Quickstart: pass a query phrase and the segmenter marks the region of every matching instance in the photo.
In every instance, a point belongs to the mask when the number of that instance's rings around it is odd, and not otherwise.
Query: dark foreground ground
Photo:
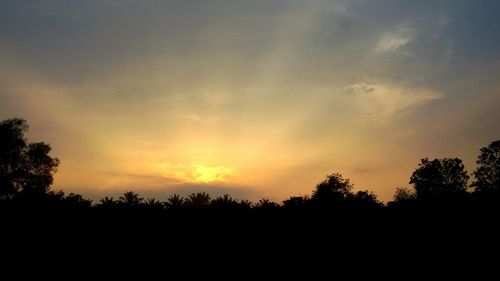
[[[326,271],[333,275],[338,270],[354,269],[351,274],[369,273],[373,270],[372,274],[393,274],[399,271],[415,274],[436,270],[455,274],[472,269],[476,276],[492,272],[498,274],[500,241],[499,217],[495,209],[488,208],[441,210],[394,210],[387,209],[355,211],[339,210],[327,212],[268,211],[224,212],[195,210],[178,212],[156,212],[148,210],[100,210],[96,209],[74,210],[3,210],[1,217],[2,256],[8,260],[3,266],[13,263],[39,264],[49,262],[55,267],[71,265],[82,271],[113,267],[116,263],[120,269],[133,271],[140,264],[146,264],[165,273],[187,267],[183,274],[199,274],[203,267],[210,269],[212,273],[229,269],[246,272],[282,271],[285,275],[303,274],[312,268],[319,272]]]

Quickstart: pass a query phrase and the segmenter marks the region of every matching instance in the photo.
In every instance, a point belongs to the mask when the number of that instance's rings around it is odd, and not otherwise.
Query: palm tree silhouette
[[[239,206],[239,202],[231,197],[230,195],[226,194],[222,195],[224,196],[220,196],[213,200],[212,199],[211,205],[216,208],[235,208]]]
[[[204,192],[200,193],[191,193],[188,197],[185,202],[188,207],[196,209],[208,207],[210,203],[210,196],[207,192]]]
[[[105,207],[110,207],[116,205],[117,202],[115,201],[113,197],[108,197],[106,196],[99,201],[99,205]]]
[[[129,206],[135,206],[141,204],[141,203],[143,200],[143,198],[140,198],[138,194],[133,192],[134,191],[127,191],[129,192],[125,192],[122,196],[119,197],[119,201],[123,204]]]
[[[246,199],[244,200],[240,200],[239,203],[240,207],[244,209],[248,209],[252,208],[252,202]]]
[[[255,207],[258,209],[271,209],[278,208],[279,206],[278,204],[268,199],[260,199],[258,203],[256,203]]]
[[[145,201],[145,205],[150,208],[157,209],[163,209],[164,207],[163,203],[160,201],[153,198],[149,198]]]
[[[184,208],[185,201],[183,197],[182,197],[178,194],[174,194],[170,196],[164,204],[167,209],[181,209],[183,206]]]

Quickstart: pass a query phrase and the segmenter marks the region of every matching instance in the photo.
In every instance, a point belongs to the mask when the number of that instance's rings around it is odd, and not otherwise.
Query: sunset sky
[[[280,201],[292,195],[307,195],[328,173],[339,172],[351,179],[356,189],[371,189],[383,200],[389,200],[397,186],[408,186],[409,177],[422,158],[460,157],[471,172],[480,149],[500,137],[500,1],[422,1],[234,0],[0,0],[0,120],[15,116],[26,119],[30,125],[29,140],[51,143],[52,155],[62,159],[53,188],[97,198],[130,190],[162,199],[173,193],[208,192],[213,195],[228,193],[235,197],[256,200],[265,197]]]

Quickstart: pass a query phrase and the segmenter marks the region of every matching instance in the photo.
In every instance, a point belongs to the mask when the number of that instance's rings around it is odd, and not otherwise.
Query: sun
[[[194,182],[207,183],[220,181],[224,181],[225,178],[235,172],[231,169],[223,166],[210,166],[203,164],[193,164],[192,166],[193,170],[192,174]]]
[[[206,160],[202,162],[180,163],[158,162],[148,165],[145,169],[166,178],[175,179],[183,183],[199,183],[226,182],[228,177],[235,175],[235,170],[227,166],[219,165],[209,165]]]

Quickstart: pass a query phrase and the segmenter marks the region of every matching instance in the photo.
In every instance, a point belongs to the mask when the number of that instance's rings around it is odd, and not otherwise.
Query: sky
[[[29,141],[45,141],[53,147],[52,155],[62,160],[52,189],[97,198],[133,190],[147,197],[167,198],[170,194],[206,191],[214,196],[227,193],[237,198],[255,200],[266,198],[279,201],[292,196],[309,194],[327,174],[338,172],[351,179],[355,190],[372,190],[382,201],[390,200],[395,188],[408,186],[409,178],[422,158],[460,157],[469,171],[473,171],[479,149],[500,138],[500,1],[419,1],[235,0],[0,0],[0,120],[16,116],[26,119],[30,126]]]

